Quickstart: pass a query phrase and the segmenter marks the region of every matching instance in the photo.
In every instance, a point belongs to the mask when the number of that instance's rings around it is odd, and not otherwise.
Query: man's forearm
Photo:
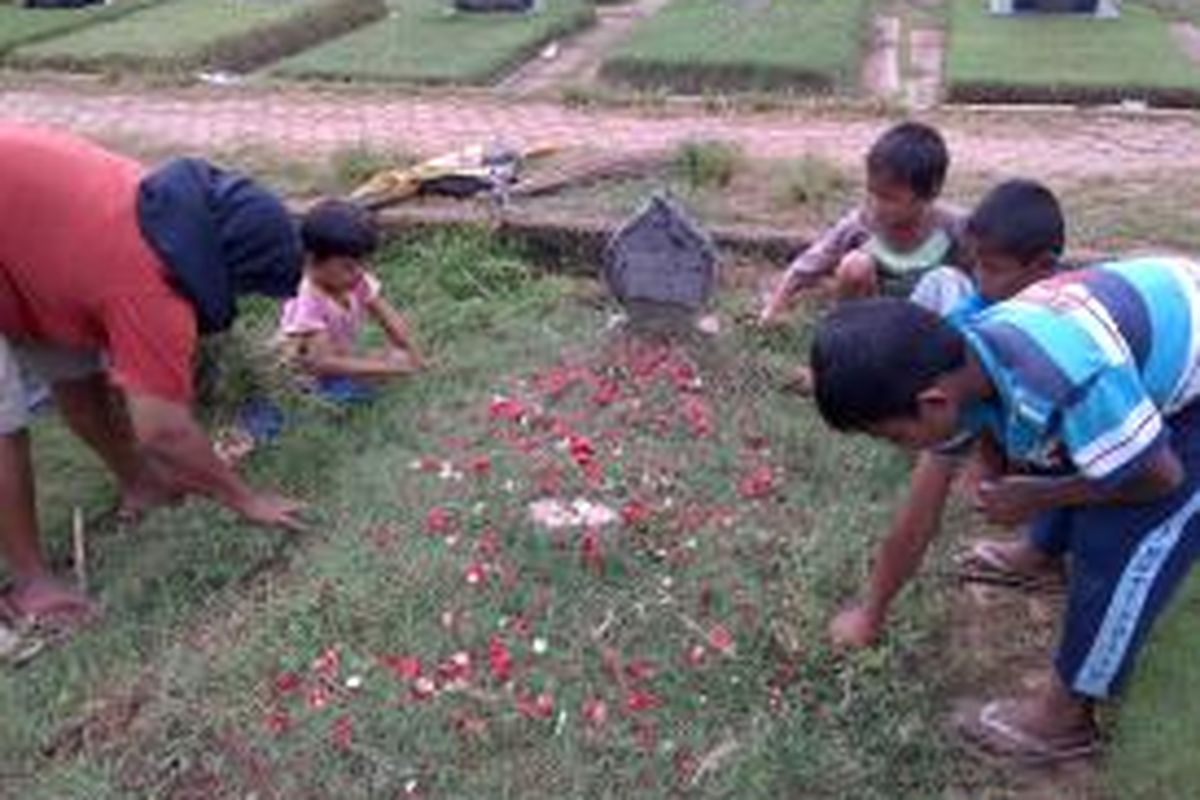
[[[208,438],[198,426],[193,423],[189,425],[180,425],[168,432],[162,432],[144,442],[142,447],[144,455],[165,471],[173,484],[190,493],[206,495],[231,508],[241,507],[253,493],[233,470],[215,455]]]

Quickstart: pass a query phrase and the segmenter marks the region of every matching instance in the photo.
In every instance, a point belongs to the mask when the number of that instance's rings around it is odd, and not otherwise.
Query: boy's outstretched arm
[[[855,209],[847,214],[790,263],[783,275],[779,278],[761,310],[759,319],[761,324],[769,324],[776,321],[786,310],[794,294],[817,283],[823,278],[831,274],[846,254],[861,245],[865,239],[859,220],[859,211]]]
[[[385,298],[378,294],[367,302],[366,306],[368,310],[384,330],[393,347],[407,351],[414,366],[420,367],[423,361],[412,339],[409,327],[403,315]]]
[[[836,646],[867,647],[875,641],[882,630],[892,601],[917,570],[930,543],[939,530],[942,513],[958,468],[958,460],[952,457],[924,451],[919,456],[911,477],[907,499],[897,513],[887,536],[877,549],[862,600],[843,609],[830,623],[830,635]]]

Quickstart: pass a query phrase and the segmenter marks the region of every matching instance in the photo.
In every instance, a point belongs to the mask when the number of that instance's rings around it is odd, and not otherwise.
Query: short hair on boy
[[[811,347],[810,356],[817,408],[828,425],[840,431],[860,431],[885,420],[917,416],[919,393],[932,386],[941,375],[957,370],[967,362],[964,337],[939,315],[912,302],[896,298],[875,298],[843,303],[821,320]]]
[[[303,215],[300,231],[304,247],[317,260],[341,256],[353,258],[363,258],[372,254],[378,247],[380,238],[378,228],[370,212],[354,202],[336,199],[326,199],[316,204]]]
[[[934,127],[918,122],[905,122],[893,126],[875,141],[867,155],[867,175],[901,183],[909,187],[915,196],[928,202],[941,194],[951,159],[944,139]]]
[[[967,234],[986,246],[1026,264],[1043,255],[1050,254],[1057,260],[1062,254],[1065,244],[1065,222],[1059,202],[1050,189],[1035,181],[1015,178],[992,188],[977,205],[968,218],[966,225]]]

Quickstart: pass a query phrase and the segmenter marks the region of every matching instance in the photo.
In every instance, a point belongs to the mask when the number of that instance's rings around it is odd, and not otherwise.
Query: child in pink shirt
[[[377,382],[416,371],[423,362],[412,341],[404,317],[382,296],[380,282],[365,270],[367,260],[378,247],[379,234],[368,212],[355,204],[338,200],[321,201],[302,218],[301,235],[307,255],[304,276],[296,297],[284,303],[279,332],[292,365],[313,378],[319,391],[337,400],[368,400]],[[356,342],[367,319],[374,319],[382,328],[391,346],[381,351],[359,352]]]

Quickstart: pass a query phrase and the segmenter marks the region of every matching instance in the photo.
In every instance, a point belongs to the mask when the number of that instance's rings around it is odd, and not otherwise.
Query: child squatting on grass
[[[976,291],[945,316],[955,325],[961,325],[994,303],[1012,297],[1028,286],[1054,274],[1065,245],[1065,223],[1057,200],[1047,188],[1031,180],[1011,180],[996,186],[981,200],[966,221],[966,242],[975,259]],[[910,478],[908,493],[884,539],[862,599],[836,616],[831,625],[831,636],[839,645],[864,646],[873,643],[884,625],[891,603],[919,565],[919,560],[937,532],[950,491],[963,460],[960,454],[927,450],[919,454]],[[1027,583],[1046,577],[1048,571],[1061,582],[1061,575],[1050,566],[1043,570],[1043,559],[1027,557],[1025,542],[981,541],[963,562],[964,575],[1007,583]],[[1019,241],[1009,241],[1005,238],[1017,230],[1024,234]]]
[[[1189,571],[1200,548],[1200,395],[1200,264],[1180,259],[1144,257],[1051,276],[957,326],[910,301],[877,298],[842,305],[820,323],[811,352],[817,405],[826,422],[838,430],[864,432],[914,449],[950,448],[974,439],[1003,456],[999,472],[979,484],[976,507],[994,524],[1030,522],[1053,547],[1069,564],[1067,600],[1053,673],[1046,687],[1027,697],[994,701],[961,711],[955,722],[965,738],[985,752],[1017,761],[1041,763],[1086,755],[1097,748],[1098,736],[1092,712],[1094,702],[1109,697],[1128,674],[1153,622]],[[980,256],[1020,263],[1023,243],[1042,224],[1031,214],[1001,219],[981,243]],[[884,548],[874,572],[907,575],[920,556],[920,547],[905,552]]]
[[[317,392],[337,401],[350,402],[370,399],[378,382],[421,369],[424,363],[413,342],[405,319],[382,294],[380,282],[366,270],[367,261],[379,246],[379,232],[368,211],[351,202],[330,199],[318,203],[302,217],[301,236],[306,255],[305,271],[296,296],[284,303],[278,333],[290,364],[310,378]],[[381,326],[391,346],[381,351],[361,353],[357,348],[357,340],[368,315]]]
[[[793,261],[774,289],[760,313],[761,323],[777,321],[798,291],[809,288],[831,276],[836,297],[843,300],[880,295],[907,297],[943,313],[972,291],[966,268],[969,263],[963,242],[961,215],[937,203],[948,172],[950,158],[945,142],[936,129],[918,122],[904,122],[889,129],[872,145],[866,157],[866,196],[863,203],[846,214],[838,223]]]

